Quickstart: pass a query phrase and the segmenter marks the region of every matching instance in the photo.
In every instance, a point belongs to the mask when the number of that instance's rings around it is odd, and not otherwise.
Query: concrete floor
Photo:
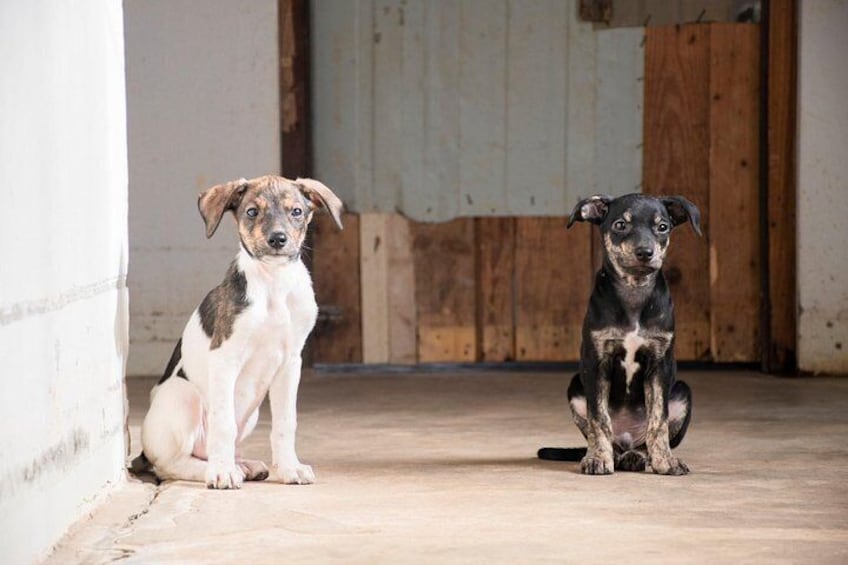
[[[534,452],[542,445],[584,445],[566,412],[565,390],[568,377],[562,374],[467,373],[447,375],[305,376],[300,399],[299,452],[302,460],[314,466],[318,482],[308,487],[249,482],[241,491],[211,491],[198,484],[175,482],[158,487],[133,481],[114,492],[91,518],[75,526],[50,558],[49,563],[98,563],[120,558],[129,563],[177,562],[213,563],[344,562],[367,563],[425,562],[500,563],[603,561],[746,563],[848,563],[848,379],[779,379],[746,372],[702,372],[681,375],[693,388],[695,412],[689,433],[677,453],[694,472],[685,478],[623,473],[608,477],[581,476],[577,464],[538,461]],[[139,379],[129,382],[134,455],[138,450],[138,429],[152,381]],[[266,409],[246,453],[268,459],[269,414]]]

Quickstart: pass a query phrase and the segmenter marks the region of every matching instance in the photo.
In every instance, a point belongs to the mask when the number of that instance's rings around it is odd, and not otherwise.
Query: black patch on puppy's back
[[[181,360],[181,350],[182,340],[180,337],[173,351],[170,359],[162,376],[157,384],[162,384],[174,374],[174,370]],[[186,379],[187,378],[182,368],[177,371],[177,376]]]
[[[200,322],[205,334],[212,340],[210,349],[216,349],[227,339],[232,335],[233,327],[236,318],[249,304],[246,294],[247,288],[247,282],[244,273],[238,269],[234,261],[230,266],[222,283],[209,292],[200,305],[199,310]]]

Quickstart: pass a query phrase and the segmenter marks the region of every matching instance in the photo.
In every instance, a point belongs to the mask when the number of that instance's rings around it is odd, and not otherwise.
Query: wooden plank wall
[[[565,231],[565,217],[517,217],[462,218],[439,224],[414,222],[399,215],[362,214],[359,226],[347,217],[348,228],[343,232],[329,230],[326,218],[317,219],[314,277],[319,303],[335,304],[343,319],[323,322],[313,337],[316,362],[373,362],[574,361],[578,356],[581,325],[594,271],[599,266],[599,240],[587,224]],[[704,237],[699,239],[688,226],[675,230],[666,271],[676,304],[678,360],[759,361],[760,301],[758,211],[759,26],[731,24],[694,24],[646,29],[643,191],[649,194],[684,194],[701,208]],[[348,301],[360,300],[361,311]],[[359,269],[358,281],[350,278]]]
[[[710,234],[709,188],[710,141],[709,134],[709,25],[685,25],[646,29],[643,191],[648,194],[682,194],[698,205],[702,213],[701,225],[705,234]],[[677,356],[686,359],[707,359],[710,352],[710,281],[708,277],[709,251],[707,244],[687,228],[675,230],[665,267],[669,284],[675,300]]]
[[[516,315],[515,342],[516,358],[520,361],[539,361],[576,360],[579,355],[582,320],[590,293],[591,267],[591,233],[586,226],[579,226],[566,233],[567,218],[522,217],[517,219],[515,287]]]
[[[580,343],[580,331],[593,275],[591,256],[591,233],[587,225],[565,232],[566,218],[463,218],[440,224],[414,222],[400,215],[361,214],[345,216],[346,229],[340,233],[323,214],[313,220],[314,261],[313,276],[317,299],[324,313],[310,341],[311,360],[321,363],[400,363],[534,361],[576,361]]]
[[[514,297],[515,263],[516,259],[516,220],[512,218],[479,218],[476,223],[475,237],[478,251],[477,258],[477,341],[478,347],[477,358],[481,361],[489,362],[498,361],[511,361],[515,359],[516,311]]]
[[[360,273],[360,217],[355,214],[343,214],[344,231],[339,231],[330,216],[325,214],[315,214],[310,227],[313,284],[319,309],[319,319],[313,332],[313,338],[307,341],[306,358],[313,362],[332,363],[359,363],[363,361],[362,346],[361,280]]]
[[[709,233],[710,253],[710,295],[711,357],[718,361],[746,361],[759,359],[760,294],[759,179],[759,27],[750,25],[716,24],[710,27],[710,106],[709,111],[710,153],[709,170],[710,174],[709,207],[712,228]]]
[[[477,356],[475,254],[474,220],[470,218],[461,218],[441,224],[414,223],[412,227],[415,274],[415,293],[418,318],[418,362],[476,361]]]
[[[686,229],[675,230],[666,270],[675,301],[677,324],[676,345],[679,359],[726,361],[759,361],[760,283],[759,273],[758,144],[759,102],[759,27],[751,24],[695,24],[647,29],[646,38],[644,192],[651,194],[683,193],[700,207],[705,241]]]

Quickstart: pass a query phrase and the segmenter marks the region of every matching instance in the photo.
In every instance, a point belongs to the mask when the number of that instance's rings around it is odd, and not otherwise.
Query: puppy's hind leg
[[[669,396],[669,431],[670,447],[673,448],[677,447],[683,439],[688,428],[692,413],[692,399],[691,390],[685,382],[681,381],[676,381],[672,387]]]
[[[237,466],[241,469],[244,474],[246,481],[262,481],[268,478],[269,474],[269,470],[267,466],[263,461],[257,460],[238,458],[238,455],[236,461]]]
[[[647,455],[643,447],[642,449],[630,449],[620,454],[616,453],[615,456],[615,469],[617,470],[635,472],[640,472],[645,470],[647,466]]]
[[[573,420],[585,439],[589,437],[589,422],[587,412],[587,403],[585,391],[579,374],[576,374],[572,379],[567,393]]]
[[[196,444],[204,442],[202,399],[195,386],[183,378],[173,377],[156,387],[151,395],[151,404],[142,426],[142,438],[143,452],[152,465],[155,473],[161,480],[184,480],[201,482],[205,480],[206,462],[193,455]]]

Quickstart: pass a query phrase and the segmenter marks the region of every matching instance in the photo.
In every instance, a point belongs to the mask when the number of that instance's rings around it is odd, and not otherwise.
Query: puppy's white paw
[[[297,463],[292,465],[278,466],[274,466],[271,472],[271,480],[287,484],[297,484],[301,485],[314,483],[315,477],[312,467],[301,463]]]
[[[207,463],[205,478],[207,487],[211,489],[240,489],[245,478],[243,470],[234,463],[226,465],[215,464],[211,463]]]

